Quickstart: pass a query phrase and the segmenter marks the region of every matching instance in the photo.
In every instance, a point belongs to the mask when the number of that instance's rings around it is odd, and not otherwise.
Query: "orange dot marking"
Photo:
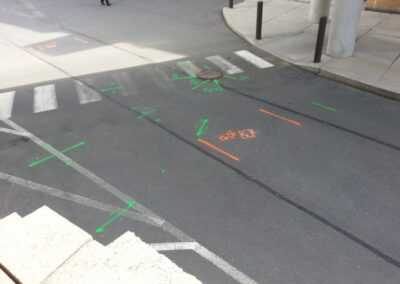
[[[276,114],[268,111],[264,109],[260,108],[259,111],[266,114],[271,116],[282,120],[297,126],[301,126],[301,123],[297,122],[298,121],[291,120],[289,119]]]
[[[228,153],[216,146],[200,138],[199,137],[198,142],[199,142],[209,147],[218,152],[223,154],[232,159],[236,161],[240,161],[241,160],[237,157]]]

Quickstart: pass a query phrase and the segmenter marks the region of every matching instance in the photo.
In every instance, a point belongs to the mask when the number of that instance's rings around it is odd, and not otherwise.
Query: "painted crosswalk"
[[[259,68],[262,69],[267,68],[275,66],[274,65],[267,61],[261,58],[246,50],[242,50],[240,51],[236,51],[235,53],[236,55],[253,64]]]
[[[140,94],[139,87],[140,79],[132,77],[128,71],[116,71],[108,75],[107,83],[89,77],[78,80],[74,79],[72,81],[77,100],[82,105],[103,101],[103,97],[111,94],[126,97]],[[174,63],[189,79],[196,77],[196,74],[203,70],[203,67],[211,68],[215,70],[219,70],[228,75],[243,73],[246,68],[249,68],[249,64],[261,69],[273,67],[273,64],[254,54],[246,50],[242,50],[234,52],[235,57],[230,60],[234,62],[227,61],[231,57],[223,57],[219,55],[214,55],[203,58],[212,63],[213,67],[209,67],[200,65],[202,60],[182,60]],[[40,86],[35,86],[25,97],[33,96],[33,109],[33,113],[37,114],[54,110],[59,108],[57,97],[57,87],[54,83]],[[18,97],[18,91],[7,91],[5,92],[0,92],[0,117],[7,118],[11,118],[15,109],[15,98]],[[156,76],[153,83],[163,89],[167,83],[172,87],[174,86],[173,81],[171,81],[168,74],[156,66],[154,71],[150,70],[144,71]],[[109,78],[113,82],[110,86],[106,84],[110,82]],[[32,102],[31,98],[25,101]]]
[[[49,84],[51,85],[47,85],[36,87],[34,89],[34,108],[33,112],[35,113],[53,110],[58,108],[57,100],[55,90],[55,85],[53,84]]]
[[[77,94],[80,104],[85,104],[95,102],[103,100],[102,99],[101,95],[95,90],[88,86],[94,84],[93,80],[90,78],[88,78],[84,80],[86,81],[88,85],[86,85],[80,81],[76,80],[74,81]]]
[[[222,57],[218,55],[213,55],[215,56],[206,57],[207,60],[211,62],[215,65],[219,67],[222,71],[230,75],[241,73],[245,72],[240,68],[230,62],[226,60]]]
[[[0,93],[0,117],[6,118],[10,118],[12,113],[15,91],[10,91],[12,92],[8,92]]]

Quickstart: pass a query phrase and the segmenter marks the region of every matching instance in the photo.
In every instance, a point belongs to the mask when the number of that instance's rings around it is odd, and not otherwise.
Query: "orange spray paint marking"
[[[198,142],[199,142],[209,147],[218,152],[223,154],[232,159],[236,161],[240,161],[240,159],[239,158],[235,156],[230,154],[216,146],[200,138],[199,137]]]
[[[297,126],[301,126],[301,123],[297,122],[298,121],[291,120],[282,116],[276,114],[268,111],[264,109],[260,108],[259,111],[268,115],[282,120]]]
[[[222,142],[224,142],[231,139],[235,139],[236,135],[236,132],[232,131],[233,130],[228,130],[225,134],[218,137],[218,139]]]
[[[256,138],[255,131],[251,129],[245,129],[243,130],[238,130],[238,132],[240,136],[241,139],[244,140],[250,139],[254,139]]]

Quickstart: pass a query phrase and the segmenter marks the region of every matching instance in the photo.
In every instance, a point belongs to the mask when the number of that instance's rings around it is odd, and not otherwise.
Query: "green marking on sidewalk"
[[[219,92],[223,91],[222,90],[222,89],[218,80],[214,79],[216,80],[213,80],[214,85],[218,86],[217,87]]]
[[[224,76],[222,77],[233,80],[237,80],[237,78],[233,76],[224,74]]]
[[[156,111],[156,109],[151,109],[151,110],[144,112],[143,111],[141,115],[137,117],[138,119],[145,118],[143,117],[147,116],[152,113]]]
[[[201,137],[208,128],[207,126],[208,122],[208,119],[200,119],[200,121],[201,125],[198,128],[198,130],[196,134],[199,137]]]
[[[113,217],[105,223],[102,225],[96,228],[96,234],[104,232],[107,227],[109,226],[116,220],[123,216],[129,209],[135,205],[136,205],[136,201],[135,200],[131,200],[131,201],[127,203],[127,207],[122,210],[117,214],[113,214]]]
[[[60,152],[57,151],[57,154],[52,154],[45,157],[39,160],[33,162],[28,165],[31,168],[36,166],[53,158],[62,153],[65,153],[69,151],[82,146],[86,144],[86,142],[84,141],[82,141],[65,149]],[[46,145],[43,147],[47,149],[51,146],[49,145]]]
[[[165,169],[161,168],[161,173],[166,173],[168,171]]]
[[[326,105],[313,101],[312,100],[312,104],[328,110],[334,112],[336,112],[336,109],[332,107]]]
[[[171,79],[172,81],[181,80],[187,80],[196,78],[196,76],[192,76],[180,77],[179,76],[177,73],[173,73]]]

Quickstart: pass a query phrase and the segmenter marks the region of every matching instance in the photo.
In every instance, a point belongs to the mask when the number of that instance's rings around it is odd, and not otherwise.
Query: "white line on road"
[[[220,56],[219,55],[215,55],[215,56],[206,57],[207,60],[211,62],[215,65],[219,67],[222,71],[230,75],[236,74],[239,73],[243,73],[244,71],[238,67],[229,62]]]
[[[53,110],[58,108],[54,84],[50,84],[52,85],[39,86],[34,88],[34,113],[38,113],[40,112]]]
[[[103,203],[78,195],[67,192],[44,185],[40,184],[27,180],[7,174],[0,172],[0,178],[14,184],[40,192],[79,204],[97,209],[106,212],[118,212],[124,209],[111,205]],[[124,213],[124,216],[153,226],[158,226],[145,216],[143,215],[129,211]]]
[[[154,249],[158,251],[165,251],[184,250],[194,250],[198,244],[195,242],[171,242],[167,243],[153,243],[149,245]]]
[[[5,128],[0,127],[0,132],[16,135],[21,136],[29,136],[29,134],[27,133],[20,132],[13,130]]]
[[[187,74],[191,76],[196,76],[196,74],[202,71],[200,68],[195,65],[190,61],[180,61],[176,63],[179,68]]]
[[[259,68],[263,69],[266,68],[273,67],[274,65],[267,61],[261,58],[246,50],[243,50],[234,52],[234,53],[243,59],[258,67]]]
[[[13,105],[15,93],[15,91],[10,91],[12,92],[8,92],[0,93],[0,117],[10,118],[12,114]]]
[[[94,102],[99,101],[103,100],[102,99],[100,95],[97,91],[90,87],[77,80],[74,80],[76,90],[80,104],[85,104]],[[89,85],[93,85],[93,81],[90,79],[83,80],[89,84]]]
[[[85,168],[58,151],[45,142],[9,119],[0,117],[0,119],[9,126],[13,128],[17,131],[28,133],[31,140],[45,150],[54,155],[58,159],[64,162],[69,162],[70,167],[83,175],[108,192],[126,203],[127,203],[133,199]],[[243,284],[255,284],[256,282],[238,270],[227,262],[199,244],[198,245],[195,250],[198,254],[204,257],[234,279]],[[174,226],[144,206],[137,202],[134,208],[141,212],[166,231],[182,242],[194,242],[196,241]]]
[[[132,81],[129,75],[126,71],[121,71],[123,72],[114,73],[113,72],[111,76],[115,82],[117,86],[117,87],[121,87],[121,89],[119,89],[119,93],[123,96],[128,96],[133,94],[133,91],[130,92],[129,89],[131,89],[133,86]]]

